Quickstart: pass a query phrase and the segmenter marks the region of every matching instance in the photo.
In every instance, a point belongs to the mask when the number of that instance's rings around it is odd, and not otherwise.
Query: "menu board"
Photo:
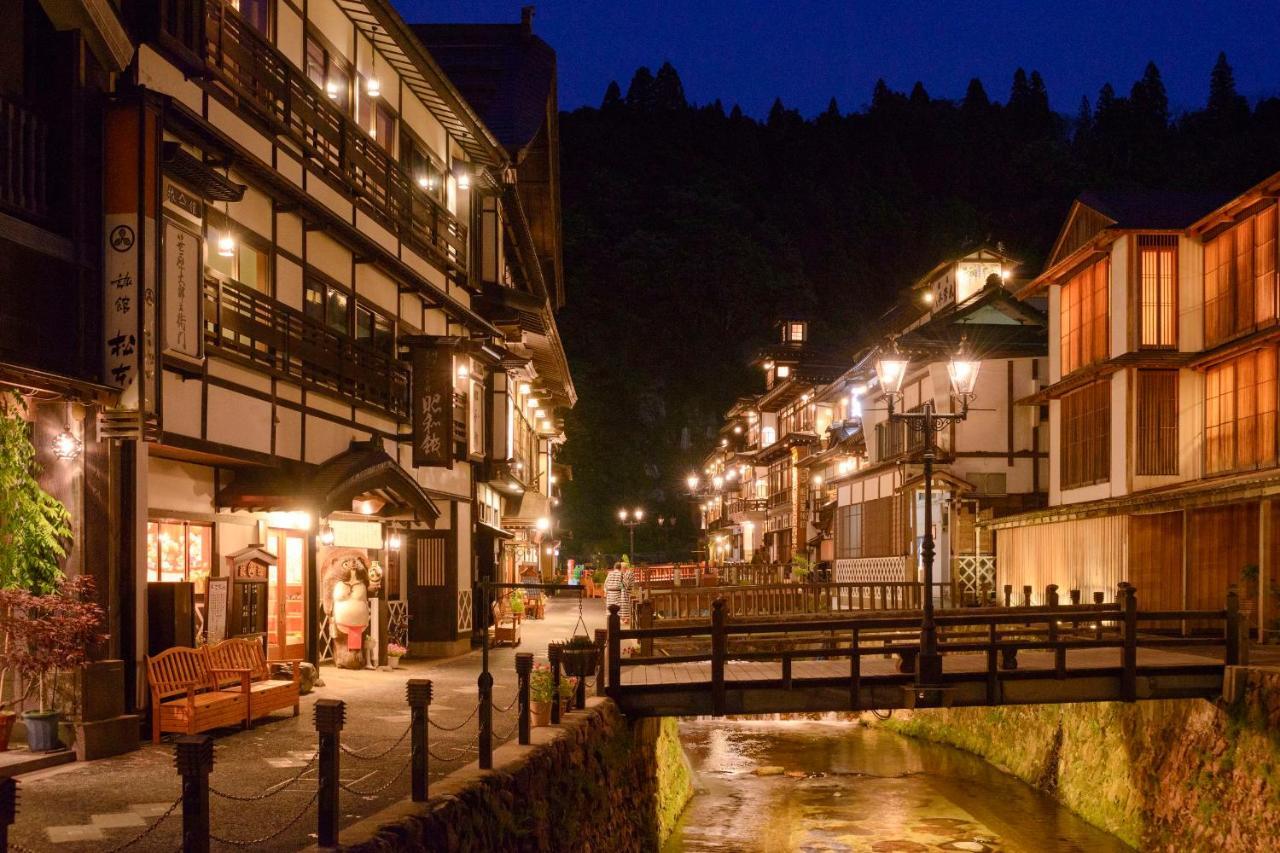
[[[231,578],[222,578],[209,578],[207,588],[207,606],[205,623],[207,628],[207,643],[212,644],[222,640],[226,637],[227,611]]]

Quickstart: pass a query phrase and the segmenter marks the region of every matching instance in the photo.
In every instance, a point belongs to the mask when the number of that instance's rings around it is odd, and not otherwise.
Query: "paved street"
[[[430,719],[458,731],[430,730],[431,751],[452,761],[429,760],[433,780],[475,760],[475,751],[460,752],[476,740],[476,683],[481,655],[479,651],[438,663],[403,661],[400,671],[354,672],[321,667],[325,685],[304,698],[299,718],[281,712],[247,732],[232,730],[217,732],[212,788],[239,798],[274,792],[266,799],[249,803],[218,796],[211,797],[211,821],[215,837],[236,841],[253,841],[256,850],[294,850],[315,841],[315,765],[309,761],[316,747],[312,710],[316,698],[342,698],[348,705],[342,745],[375,756],[388,750],[407,729],[409,721],[404,684],[409,677],[430,677],[435,687]],[[148,744],[137,752],[104,761],[71,764],[20,778],[20,810],[11,840],[30,850],[102,851],[130,841],[170,807],[181,792],[170,735],[159,747]],[[343,754],[341,781],[361,793],[343,792],[341,822],[346,826],[409,794],[407,739],[383,757],[361,762]],[[516,690],[514,652],[533,651],[537,660],[545,660],[547,643],[571,635],[577,618],[576,598],[551,599],[545,620],[523,622],[521,647],[492,649],[490,660],[495,679],[494,703],[501,708],[512,704]],[[180,808],[129,850],[173,850],[179,844],[180,813]],[[515,737],[516,708],[494,713],[495,742]],[[603,602],[598,599],[584,601],[584,617],[589,633],[604,626]],[[275,832],[298,814],[299,820],[268,841],[256,841]]]

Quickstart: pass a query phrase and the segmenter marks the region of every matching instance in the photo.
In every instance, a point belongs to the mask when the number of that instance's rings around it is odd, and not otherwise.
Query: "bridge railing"
[[[722,598],[734,616],[826,614],[872,610],[911,610],[922,606],[923,585],[915,582],[847,583],[771,583],[746,585],[698,586],[663,588],[640,588],[638,600],[649,607],[640,607],[641,617],[650,606],[653,618],[659,620],[709,618],[714,601]],[[943,607],[959,606],[955,587],[948,582],[933,585],[935,606]]]
[[[1238,593],[1231,589],[1224,610],[1138,611],[1135,588],[1125,584],[1118,588],[1115,602],[1059,605],[1056,585],[1046,589],[1047,605],[937,611],[938,650],[941,655],[984,655],[988,702],[996,703],[1001,672],[1017,669],[1019,651],[1052,651],[1054,678],[1067,677],[1069,650],[1119,649],[1120,698],[1127,702],[1137,699],[1138,647],[1224,646],[1224,665],[1247,663],[1246,622],[1240,618]],[[725,713],[726,665],[733,661],[776,661],[781,663],[781,676],[776,682],[753,680],[752,685],[790,689],[805,680],[792,678],[793,661],[804,659],[849,659],[848,682],[852,707],[858,708],[864,656],[898,655],[900,675],[914,674],[923,642],[920,612],[887,611],[854,615],[842,618],[745,621],[730,618],[729,602],[722,596],[712,603],[709,622],[623,629],[616,605],[610,608],[607,633],[607,690],[612,695],[627,689],[644,690],[652,685],[624,686],[622,672],[625,667],[709,662],[709,685],[715,714]],[[680,654],[653,655],[653,640],[697,640],[709,638],[709,646]],[[794,640],[809,634],[810,642],[762,651],[739,647],[747,640],[771,635]],[[1159,632],[1171,622],[1220,625],[1220,631],[1198,637]],[[622,655],[623,641],[640,640],[638,654]],[[826,638],[814,648],[811,638],[816,635]],[[829,676],[817,680],[828,686]],[[1142,632],[1145,623],[1154,629]]]

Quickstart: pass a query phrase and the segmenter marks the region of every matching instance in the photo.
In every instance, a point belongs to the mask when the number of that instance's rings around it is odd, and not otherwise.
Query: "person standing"
[[[611,606],[615,604],[619,606],[619,614],[625,626],[628,614],[622,608],[622,564],[618,561],[609,571],[604,582],[606,614]]]
[[[635,627],[632,623],[633,609],[633,594],[635,583],[635,573],[629,563],[623,563],[621,567],[621,593],[620,610],[624,623],[630,627]]]

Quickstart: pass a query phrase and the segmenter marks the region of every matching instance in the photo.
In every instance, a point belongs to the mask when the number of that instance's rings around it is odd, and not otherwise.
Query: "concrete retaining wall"
[[[1280,849],[1280,668],[1230,668],[1226,703],[1195,700],[964,709],[899,713],[886,725],[901,733],[950,744],[979,755],[1048,792],[1085,819],[1142,850],[1213,850],[1223,853]]]
[[[402,802],[342,831],[343,850],[375,853],[413,849],[439,851],[653,851],[660,847],[692,793],[691,774],[680,745],[675,719],[627,721],[610,700],[592,698],[585,710],[565,715],[562,725],[534,729],[529,747],[510,743],[495,750],[492,770],[482,771],[473,763],[431,786],[427,803]]]

